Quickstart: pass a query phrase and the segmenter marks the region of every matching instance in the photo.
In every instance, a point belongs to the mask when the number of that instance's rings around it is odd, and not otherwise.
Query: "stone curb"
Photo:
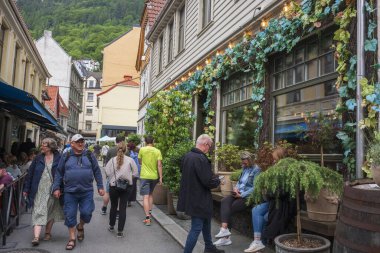
[[[158,208],[154,205],[153,204],[152,212],[152,216],[163,228],[165,230],[183,247],[185,246],[186,241],[188,233],[186,230],[185,230],[180,226],[172,219]],[[204,249],[204,245],[202,242],[198,241],[193,251],[195,253],[203,253]],[[143,206],[142,199],[142,197],[138,195],[137,197],[137,201],[136,202]]]

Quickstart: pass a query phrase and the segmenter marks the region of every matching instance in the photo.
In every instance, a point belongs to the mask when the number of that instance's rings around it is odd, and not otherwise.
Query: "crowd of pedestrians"
[[[162,156],[160,150],[154,147],[154,139],[150,136],[145,137],[145,146],[138,149],[133,142],[125,143],[125,138],[120,136],[116,138],[116,146],[100,145],[92,152],[87,149],[83,135],[75,134],[63,151],[59,151],[57,143],[53,138],[46,138],[42,140],[39,154],[29,140],[20,146],[19,159],[13,154],[7,154],[0,148],[0,190],[25,173],[27,173],[23,189],[23,194],[28,207],[32,209],[33,238],[31,242],[33,246],[39,245],[43,226],[45,231],[42,240],[49,241],[52,237],[52,229],[54,222],[63,221],[68,228],[68,240],[65,250],[74,250],[77,241],[83,241],[85,237],[85,224],[90,222],[95,209],[93,180],[96,181],[97,193],[104,198],[101,214],[106,215],[109,200],[111,204],[109,215],[109,232],[115,232],[118,238],[124,237],[127,206],[136,201],[137,187],[137,180],[140,179],[140,194],[143,198],[144,217],[143,222],[147,227],[152,223],[153,190],[157,184],[163,184],[162,171]],[[220,231],[214,236],[218,239],[213,243],[211,233],[211,221],[213,214],[213,202],[210,190],[217,187],[225,181],[213,173],[208,154],[213,145],[212,139],[204,133],[197,138],[195,147],[181,158],[181,179],[177,211],[183,212],[191,217],[191,226],[184,249],[184,253],[192,253],[201,232],[205,243],[205,253],[219,253],[224,251],[216,247],[232,245],[230,225],[232,215],[248,208],[246,198],[254,191],[254,180],[265,168],[255,164],[254,155],[246,150],[240,153],[242,172],[236,185],[230,195],[222,199],[220,212],[221,222]],[[261,235],[270,239],[279,234],[286,221],[279,224],[278,220],[270,217],[283,216],[280,210],[274,208],[276,202],[268,196],[263,196],[264,201],[252,208],[253,241],[244,252],[257,252],[265,248]],[[274,163],[286,156],[286,150],[280,147],[273,150],[272,157]],[[106,179],[104,186],[101,170],[98,163],[100,158],[103,162]],[[288,200],[284,199],[283,206],[288,205]]]

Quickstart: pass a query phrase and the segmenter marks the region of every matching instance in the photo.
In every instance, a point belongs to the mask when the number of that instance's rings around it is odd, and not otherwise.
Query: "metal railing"
[[[20,216],[26,209],[21,208],[27,206],[23,198],[22,191],[24,182],[26,177],[26,173],[22,175],[22,176],[15,180],[10,184],[3,188],[0,192],[0,230],[2,238],[2,246],[6,245],[6,236],[12,232],[13,228],[19,225]]]

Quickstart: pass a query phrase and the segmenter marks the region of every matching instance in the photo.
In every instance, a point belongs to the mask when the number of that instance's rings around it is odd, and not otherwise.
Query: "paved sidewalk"
[[[188,233],[190,229],[191,225],[191,220],[182,220],[178,219],[176,215],[171,215],[167,214],[167,205],[161,205],[159,206],[153,205],[152,215],[156,222],[160,224],[178,243],[184,247]],[[247,237],[236,231],[232,229],[232,234],[231,239],[233,243],[228,246],[217,247],[220,249],[224,249],[226,253],[244,252],[244,249],[248,248],[250,243],[252,242],[252,238]],[[198,237],[198,241],[193,253],[203,253],[204,249],[204,243],[203,239],[202,234]],[[219,233],[220,224],[214,219],[212,219],[212,235]],[[260,253],[273,253],[274,251],[272,249],[266,248]],[[142,197],[138,195],[137,199],[140,205],[142,205]],[[213,242],[217,239],[213,238]]]

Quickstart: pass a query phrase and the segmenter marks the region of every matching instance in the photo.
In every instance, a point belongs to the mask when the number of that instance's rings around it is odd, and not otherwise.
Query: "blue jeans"
[[[191,228],[188,235],[185,246],[184,251],[184,253],[191,253],[196,244],[199,235],[202,230],[203,237],[205,242],[205,248],[206,250],[213,249],[215,248],[212,242],[211,237],[211,219],[195,217],[191,217]]]
[[[87,192],[74,192],[76,193],[65,192],[64,197],[64,207],[65,225],[70,228],[77,225],[77,215],[78,207],[79,205],[80,219],[87,223],[89,223],[92,217],[92,214],[95,208],[93,197],[94,191],[89,191]]]
[[[252,209],[252,222],[254,230],[254,233],[262,233],[263,227],[266,221],[268,221],[268,214],[269,202],[265,202],[257,205]]]

